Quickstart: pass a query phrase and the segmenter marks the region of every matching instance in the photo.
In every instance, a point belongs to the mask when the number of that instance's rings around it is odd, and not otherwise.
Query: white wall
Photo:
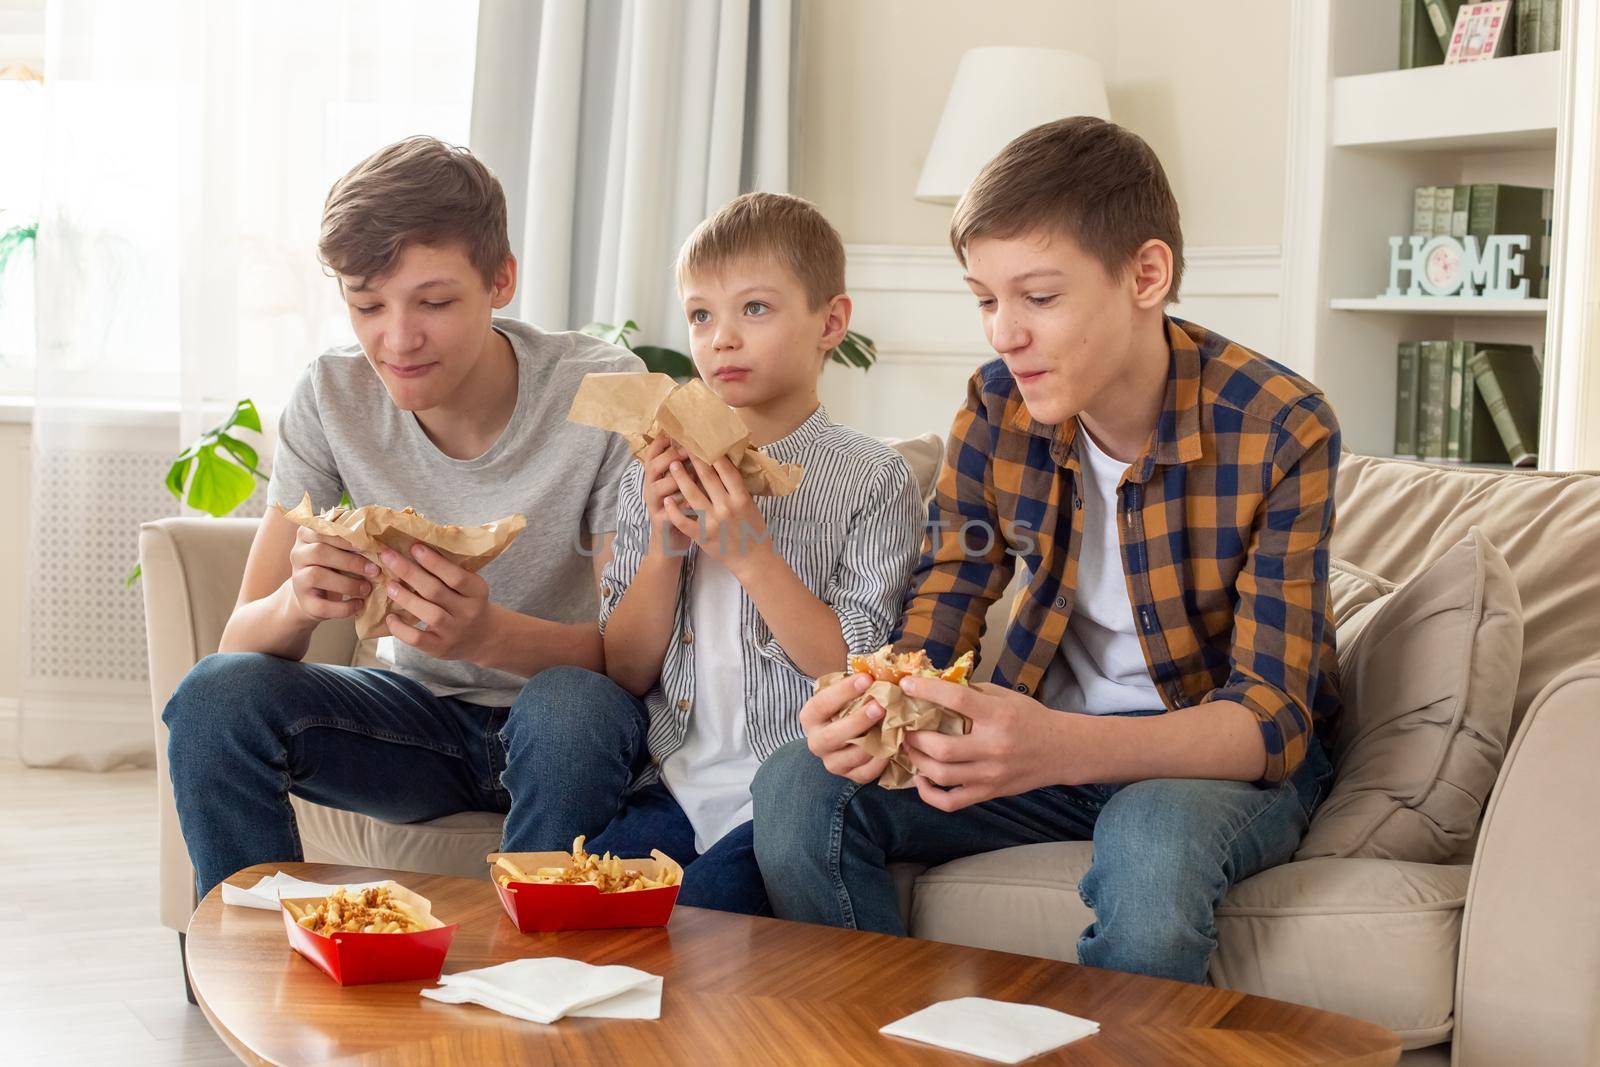
[[[1085,0],[1003,0],[978,5],[967,0],[805,0],[800,6],[801,55],[796,93],[795,191],[816,202],[850,244],[943,245],[950,209],[914,201],[912,193],[961,54],[983,45],[1036,45],[1068,49],[1096,59],[1106,72],[1112,118],[1145,137],[1163,160],[1183,212],[1186,243],[1196,247],[1275,245],[1280,243],[1285,169],[1288,5],[1279,0],[1143,0],[1138,4]]]
[[[1280,0],[1192,3],[1169,0],[1124,4],[1070,0],[1012,0],[978,6],[964,0],[808,0],[801,8],[796,127],[796,192],[814,201],[842,233],[850,252],[849,286],[856,305],[854,326],[878,342],[881,363],[869,373],[830,367],[821,392],[834,418],[890,437],[947,430],[973,368],[992,356],[983,340],[975,307],[946,241],[950,208],[917,202],[912,193],[960,57],[969,48],[987,45],[1043,45],[1077,51],[1099,61],[1106,74],[1112,118],[1143,136],[1162,158],[1182,212],[1187,264],[1182,303],[1172,310],[1270,356],[1276,353],[1285,166],[1288,11]]]

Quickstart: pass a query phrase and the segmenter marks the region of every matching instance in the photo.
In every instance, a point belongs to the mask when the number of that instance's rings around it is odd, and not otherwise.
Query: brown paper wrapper
[[[588,373],[580,384],[568,414],[570,421],[622,434],[634,456],[639,457],[657,437],[665,435],[702,462],[712,464],[719,458],[728,458],[739,470],[752,496],[787,496],[799,486],[804,471],[800,465],[779,463],[751,445],[749,433],[737,411],[720,399],[704,382],[697,379],[680,384],[664,373]]]
[[[323,514],[316,513],[308,492],[300,504],[290,510],[279,509],[286,520],[322,535],[341,538],[381,570],[356,625],[358,641],[389,635],[386,617],[393,613],[412,626],[419,621],[414,615],[390,602],[386,585],[400,580],[380,561],[380,553],[387,547],[408,558],[411,548],[420,541],[468,571],[476,572],[500,555],[523,530],[527,522],[520,513],[478,526],[458,526],[432,522],[409,507],[399,510],[372,504],[353,509],[337,507]]]
[[[879,785],[888,789],[911,788],[916,775],[911,763],[901,750],[906,733],[918,730],[930,730],[950,735],[961,735],[968,732],[969,720],[961,714],[932,701],[908,696],[896,683],[876,680],[867,690],[844,707],[835,719],[847,716],[868,700],[876,700],[885,712],[883,719],[851,743],[859,745],[873,757],[887,757],[889,761],[878,780]],[[817,679],[814,691],[819,691],[846,677],[848,672],[836,672]]]

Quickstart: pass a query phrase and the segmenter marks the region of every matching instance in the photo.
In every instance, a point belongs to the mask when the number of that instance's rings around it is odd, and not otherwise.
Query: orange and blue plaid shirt
[[[1328,577],[1340,432],[1334,412],[1317,389],[1282,366],[1193,324],[1169,318],[1165,326],[1172,357],[1163,409],[1154,433],[1120,482],[1117,524],[1130,601],[1150,677],[1168,710],[1219,700],[1236,701],[1257,715],[1267,754],[1263,785],[1280,782],[1300,764],[1312,735],[1328,743],[1340,707]],[[955,419],[929,515],[930,529],[893,642],[900,651],[922,647],[937,664],[978,648],[987,610],[1008,588],[1019,557],[1027,565],[1027,588],[1019,593],[992,681],[1032,695],[1059,651],[1073,608],[1083,523],[1077,419],[1051,427],[1031,420],[1010,372],[996,359],[980,368],[969,383],[967,402]]]

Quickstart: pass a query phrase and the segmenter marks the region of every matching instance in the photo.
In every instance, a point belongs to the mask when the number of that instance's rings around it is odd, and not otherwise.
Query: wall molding
[[[851,292],[899,292],[968,293],[953,254],[943,246],[901,245],[847,245],[848,287]],[[1277,297],[1282,291],[1282,257],[1280,245],[1244,245],[1240,246],[1200,246],[1185,252],[1184,296],[1248,296]]]
[[[969,294],[969,290],[962,281],[959,266],[949,248],[941,245],[862,245],[846,245],[847,261],[847,287],[851,292],[862,291],[928,292]]]
[[[946,433],[951,414],[960,407],[972,370],[995,357],[984,339],[975,303],[952,252],[943,245],[847,245],[847,286],[854,300],[853,324],[876,342],[880,364],[868,374],[841,368],[824,375],[821,394],[835,419],[878,436],[907,437],[926,432]],[[1196,247],[1187,251],[1181,303],[1173,309],[1179,317],[1192,318],[1249,347],[1274,356],[1278,340],[1283,258],[1278,245]]]
[[[848,289],[855,298],[858,321],[873,322],[867,330],[875,339],[881,362],[908,367],[976,366],[994,356],[969,329],[959,331],[960,340],[950,340],[949,322],[975,323],[970,295],[952,253],[944,246],[863,244],[847,246]],[[1278,300],[1283,290],[1283,261],[1280,247],[1274,245],[1202,246],[1187,251],[1182,293],[1184,305],[1205,301]]]

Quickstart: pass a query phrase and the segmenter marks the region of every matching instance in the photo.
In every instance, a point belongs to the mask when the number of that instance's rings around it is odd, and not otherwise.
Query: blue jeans
[[[656,781],[630,793],[630,786],[648,760],[648,714],[643,703],[603,675],[572,666],[546,669],[527,684],[513,706],[504,732],[509,765],[515,769],[514,805],[506,826],[506,849],[513,851],[565,850],[579,833],[588,835],[587,849],[637,858],[657,847],[685,867],[680,904],[748,914],[770,914],[753,847],[750,822],[725,834],[702,855],[696,852],[693,826],[666,786]]]
[[[674,803],[669,811],[651,794],[620,804],[642,752],[643,731],[594,729],[602,724],[627,725],[622,700],[638,702],[600,676],[574,668],[557,668],[528,683],[511,708],[493,708],[431,694],[423,685],[394,672],[304,663],[256,653],[209,655],[181,682],[162,714],[169,731],[169,765],[181,827],[202,897],[227,876],[253,864],[304,858],[289,795],[396,823],[425,821],[464,811],[508,812],[502,851],[566,850],[575,835],[587,832],[600,847],[633,857],[657,846],[688,867],[694,859],[692,830]],[[686,873],[680,902],[716,908],[723,896],[740,909],[765,900],[746,826],[731,833],[708,854],[711,864]],[[566,730],[548,729],[533,721],[553,709]],[[601,832],[616,818],[619,832],[608,840]],[[594,715],[579,714],[592,700]]]
[[[1321,746],[1313,742],[1304,764],[1275,789],[1231,781],[1153,779],[1130,784],[1044,788],[946,813],[926,805],[915,791],[863,786],[830,774],[801,741],[783,747],[762,765],[753,785],[756,854],[777,917],[906,935],[888,865],[899,861],[931,865],[1012,846],[1058,841],[1093,840],[1094,864],[1079,884],[1079,895],[1096,916],[1078,942],[1078,959],[1084,965],[1203,983],[1215,944],[1214,910],[1231,885],[1291,858],[1333,773]]]
[[[302,860],[303,853],[289,795],[397,823],[425,821],[462,811],[508,811],[512,808],[500,732],[509,711],[435,696],[419,683],[390,671],[304,663],[256,653],[216,654],[201,660],[181,682],[162,714],[169,731],[169,765],[181,828],[195,871],[200,896],[238,870],[257,863]]]

